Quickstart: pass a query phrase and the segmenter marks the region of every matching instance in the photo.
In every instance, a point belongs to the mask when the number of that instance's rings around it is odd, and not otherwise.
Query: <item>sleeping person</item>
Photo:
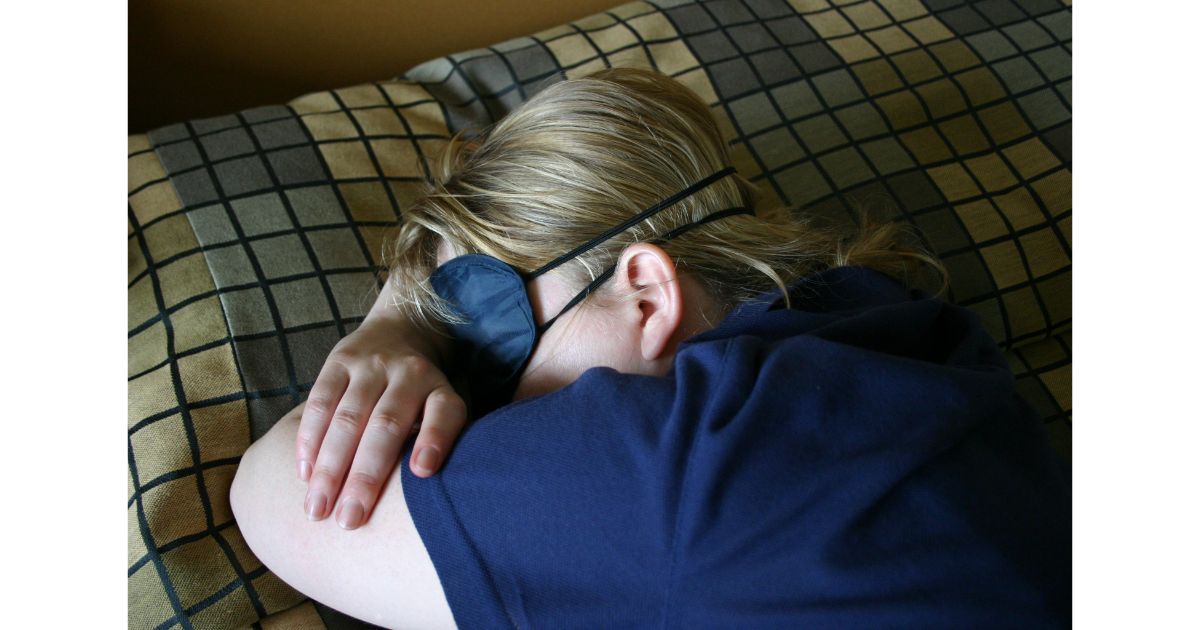
[[[906,243],[895,224],[862,224],[849,235],[767,202],[735,169],[710,109],[684,85],[650,70],[614,69],[550,85],[474,140],[454,139],[432,171],[430,189],[408,209],[388,258],[390,277],[365,322],[334,348],[308,397],[245,452],[231,490],[232,509],[249,547],[280,578],[311,598],[365,621],[388,627],[738,627],[1039,627],[1071,625],[1070,472],[1046,441],[1039,418],[1018,396],[1006,361],[975,315],[914,288],[924,269],[942,273],[936,259]]]

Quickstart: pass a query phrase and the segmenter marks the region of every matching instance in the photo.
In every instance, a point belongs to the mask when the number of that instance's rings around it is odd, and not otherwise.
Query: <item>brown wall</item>
[[[184,119],[221,114],[258,105],[281,103],[308,92],[394,77],[425,60],[462,50],[481,47],[529,34],[624,4],[623,0],[209,0],[129,0],[129,133],[138,133]]]

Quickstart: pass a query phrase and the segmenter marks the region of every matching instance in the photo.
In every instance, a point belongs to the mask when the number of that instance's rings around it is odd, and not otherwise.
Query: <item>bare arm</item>
[[[347,534],[330,519],[312,522],[297,508],[306,491],[306,484],[295,477],[292,459],[302,405],[291,411],[244,454],[231,488],[231,504],[241,533],[256,556],[283,580],[307,596],[355,617],[384,627],[454,628],[453,617],[426,548],[418,535],[404,499],[400,468],[396,466],[386,481],[370,522]]]

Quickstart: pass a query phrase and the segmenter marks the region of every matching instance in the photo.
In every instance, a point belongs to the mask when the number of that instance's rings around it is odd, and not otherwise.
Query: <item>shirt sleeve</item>
[[[684,446],[672,435],[681,428],[664,421],[673,415],[674,384],[672,379],[621,374],[608,368],[592,368],[565,389],[504,407],[468,425],[439,474],[422,479],[403,466],[403,486],[410,513],[434,564],[459,627],[636,627],[661,618],[668,562]]]

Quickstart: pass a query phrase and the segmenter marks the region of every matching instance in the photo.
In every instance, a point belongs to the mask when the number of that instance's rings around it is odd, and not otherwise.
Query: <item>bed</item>
[[[635,1],[557,28],[428,61],[395,78],[302,95],[289,102],[164,126],[129,138],[128,575],[130,628],[369,628],[306,598],[268,571],[243,542],[229,507],[228,489],[243,451],[305,397],[331,347],[363,320],[384,277],[379,266],[384,244],[421,188],[426,164],[455,132],[481,130],[548,84],[610,66],[651,67],[681,80],[709,103],[732,148],[736,167],[777,201],[836,220],[847,219],[854,203],[914,227],[951,273],[947,299],[976,311],[1007,355],[1022,395],[1038,412],[1055,447],[1070,459],[1071,416],[1071,5],[1059,0],[873,0],[844,2],[819,0]]]

